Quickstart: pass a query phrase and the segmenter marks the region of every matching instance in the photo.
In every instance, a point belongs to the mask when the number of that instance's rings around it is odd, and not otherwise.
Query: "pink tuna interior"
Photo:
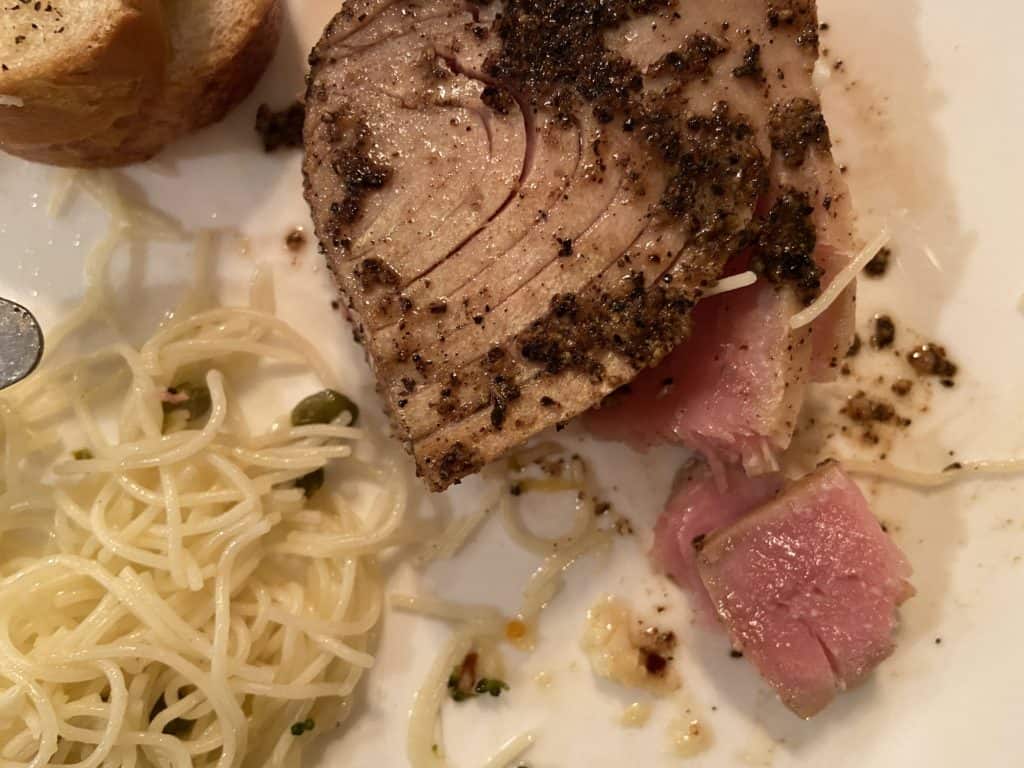
[[[911,571],[906,559],[880,527],[858,487],[834,464],[827,465],[792,486],[774,501],[708,538],[698,558],[701,577],[735,644],[745,652],[793,711],[808,718],[826,706],[837,691],[857,683],[892,652],[897,606],[914,593],[907,580]]]
[[[784,480],[779,474],[773,474],[750,478],[738,467],[727,467],[724,477],[713,477],[705,465],[696,464],[686,468],[677,481],[676,488],[655,528],[655,536],[651,554],[657,568],[661,569],[689,593],[697,616],[709,624],[714,621],[715,611],[698,572],[696,540],[732,523],[755,508],[771,500],[781,489]]]
[[[761,280],[753,286],[702,301],[695,311],[693,335],[656,367],[639,375],[620,399],[588,415],[587,425],[597,436],[623,441],[642,449],[653,444],[679,442],[704,454],[718,473],[724,472],[723,463],[741,462],[754,473],[774,470],[774,452],[784,450],[789,444],[808,379],[811,351],[808,331],[791,334],[787,323],[796,308],[790,293]]]

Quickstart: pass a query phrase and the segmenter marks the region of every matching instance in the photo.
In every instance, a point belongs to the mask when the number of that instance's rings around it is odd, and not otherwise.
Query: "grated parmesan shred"
[[[890,241],[890,233],[885,229],[864,247],[861,251],[831,282],[818,298],[809,306],[792,317],[790,321],[790,329],[796,330],[812,323],[829,308],[856,279],[858,275],[871,260]]]

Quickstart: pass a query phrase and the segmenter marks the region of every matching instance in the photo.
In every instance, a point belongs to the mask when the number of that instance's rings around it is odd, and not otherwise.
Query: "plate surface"
[[[475,766],[507,738],[532,728],[539,740],[525,761],[532,767],[670,765],[686,762],[671,751],[667,724],[691,711],[712,733],[711,748],[689,762],[710,768],[741,765],[882,768],[899,765],[1017,765],[1024,692],[1024,517],[1019,508],[1020,481],[979,481],[931,494],[865,482],[876,509],[913,562],[918,596],[904,607],[899,648],[866,685],[845,696],[814,722],[801,722],[783,710],[745,662],[730,659],[725,638],[694,626],[682,594],[646,566],[649,532],[685,454],[668,448],[642,456],[624,448],[593,442],[572,426],[557,438],[589,458],[604,497],[632,520],[636,535],[617,538],[612,552],[579,563],[542,619],[539,648],[530,657],[506,653],[512,692],[498,700],[447,706],[443,722],[452,766]],[[827,114],[859,209],[862,235],[888,225],[894,233],[895,268],[883,282],[862,282],[862,316],[891,311],[901,331],[944,343],[964,369],[955,390],[934,392],[889,456],[902,465],[937,469],[954,460],[1024,455],[1024,316],[1020,311],[1024,274],[1018,230],[1024,157],[1018,134],[1024,121],[1024,47],[1017,40],[1024,7],[1002,0],[971,10],[952,3],[820,0],[826,58],[819,67]],[[284,42],[260,89],[223,123],[172,148],[156,162],[126,172],[146,199],[193,227],[228,227],[245,233],[249,248],[219,261],[227,293],[237,297],[257,262],[274,268],[281,314],[318,342],[369,413],[374,396],[361,353],[331,302],[330,282],[312,243],[296,254],[284,248],[284,235],[296,226],[311,228],[301,194],[298,153],[263,155],[251,126],[258,103],[282,107],[301,91],[305,55],[337,3],[293,0]],[[27,305],[48,328],[83,293],[82,266],[86,251],[102,232],[106,216],[85,197],[72,199],[64,216],[53,220],[46,211],[56,172],[4,157],[0,162],[0,294]],[[317,742],[308,763],[323,766],[405,766],[405,717],[414,692],[449,630],[429,620],[389,614],[365,704],[346,730]],[[645,728],[625,730],[618,722],[626,705],[646,697],[594,678],[579,647],[586,609],[605,593],[624,596],[642,613],[655,604],[669,606],[656,622],[679,633],[683,694],[657,702]],[[417,573],[405,567],[394,577],[404,592],[419,589],[470,602],[495,603],[511,611],[537,559],[518,550],[492,520],[458,558]],[[165,246],[131,269],[123,253],[115,264],[118,308],[129,333],[144,334],[190,278],[193,262],[183,250]],[[479,505],[484,486],[474,479],[433,503],[464,514]]]

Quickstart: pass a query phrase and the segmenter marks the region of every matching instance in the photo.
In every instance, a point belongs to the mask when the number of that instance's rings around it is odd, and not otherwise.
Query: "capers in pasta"
[[[300,488],[307,499],[311,497],[323,486],[325,479],[325,469],[321,467],[295,480],[295,487]]]
[[[291,414],[291,422],[293,426],[299,426],[317,424],[329,424],[339,417],[342,413],[348,411],[351,415],[351,424],[354,425],[358,419],[359,409],[352,400],[343,394],[331,389],[326,389],[305,398],[296,405]]]

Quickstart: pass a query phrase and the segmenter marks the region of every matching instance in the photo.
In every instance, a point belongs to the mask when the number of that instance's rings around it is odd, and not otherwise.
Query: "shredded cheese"
[[[754,284],[757,280],[756,274],[750,270],[721,279],[712,287],[706,290],[701,298],[705,299],[717,295],[741,289]]]
[[[980,476],[1007,476],[1024,475],[1024,459],[1011,459],[1009,460],[979,461],[952,465],[949,469],[939,472],[931,472],[907,469],[881,461],[873,462],[869,461],[841,460],[840,464],[851,473],[870,476],[911,486],[926,488],[938,488],[948,486],[960,481]]]
[[[858,255],[832,280],[828,286],[812,304],[793,316],[790,321],[790,329],[796,330],[811,323],[828,310],[831,305],[839,298],[848,286],[854,282],[858,275],[871,260],[889,242],[890,236],[888,230],[884,230],[866,245]]]
[[[484,764],[484,768],[506,768],[523,755],[532,745],[537,737],[531,732],[526,732],[510,739]]]

